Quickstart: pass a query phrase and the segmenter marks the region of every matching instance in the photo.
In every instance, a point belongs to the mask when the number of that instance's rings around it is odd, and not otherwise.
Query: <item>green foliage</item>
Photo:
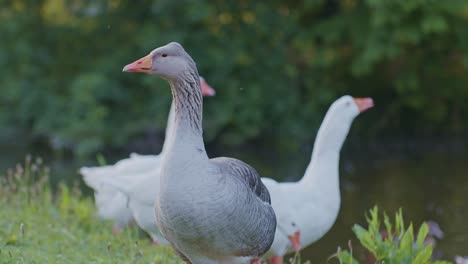
[[[121,73],[124,65],[146,54],[155,47],[171,41],[180,41],[197,61],[200,73],[218,90],[217,97],[205,100],[206,141],[234,145],[261,138],[274,143],[276,147],[294,149],[311,139],[325,110],[334,99],[343,94],[374,97],[379,109],[372,126],[362,130],[367,133],[423,132],[427,134],[461,134],[466,130],[468,106],[464,103],[468,98],[467,80],[468,54],[468,3],[462,0],[445,1],[423,0],[366,0],[256,1],[193,1],[147,0],[139,2],[120,0],[51,0],[31,1],[20,0],[3,2],[0,14],[0,30],[2,37],[0,44],[0,127],[10,126],[49,138],[56,148],[70,147],[80,154],[95,152],[106,147],[123,147],[133,139],[164,130],[170,98],[168,85],[156,77]]]
[[[451,262],[441,261],[431,261],[433,249],[431,244],[425,245],[424,241],[429,232],[429,227],[425,222],[420,227],[415,240],[413,226],[411,222],[407,228],[405,225],[401,209],[395,214],[394,227],[386,213],[383,213],[385,232],[385,236],[381,230],[381,226],[378,208],[375,207],[369,211],[369,216],[367,216],[368,228],[366,229],[359,225],[354,225],[353,230],[360,243],[372,256],[375,260],[375,263],[404,264],[427,264],[431,263],[440,264],[448,264]],[[344,250],[339,250],[335,256],[339,260],[340,264],[355,264],[359,263],[352,255],[352,251]]]
[[[59,185],[58,193],[53,196],[48,184],[48,169],[43,166],[40,159],[33,161],[28,157],[24,165],[18,165],[15,169],[9,170],[5,176],[0,175],[0,190],[2,206],[0,212],[0,263],[136,263],[172,264],[183,263],[174,253],[171,248],[164,246],[154,247],[148,238],[144,236],[134,227],[128,228],[118,235],[112,235],[112,224],[98,220],[93,214],[95,209],[91,200],[81,196],[77,189]]]

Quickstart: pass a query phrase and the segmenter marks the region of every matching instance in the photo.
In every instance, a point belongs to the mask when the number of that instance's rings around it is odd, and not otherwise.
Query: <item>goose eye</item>
[[[292,226],[295,227],[297,225],[293,222],[292,221]]]
[[[163,57],[167,57],[169,55],[165,54],[160,55]]]
[[[346,105],[348,108],[350,106],[350,102],[347,102]]]

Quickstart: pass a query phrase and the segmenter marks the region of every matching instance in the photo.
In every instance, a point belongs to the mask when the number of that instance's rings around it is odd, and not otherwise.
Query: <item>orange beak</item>
[[[289,239],[292,245],[292,248],[295,253],[299,252],[301,250],[300,239],[300,232],[298,231],[296,231],[293,236],[288,236]]]
[[[204,96],[214,96],[216,93],[214,89],[203,79],[205,78],[200,77],[200,83],[203,97]]]
[[[151,73],[152,71],[152,55],[150,54],[134,62],[127,65],[123,68],[123,72],[136,72]]]
[[[373,99],[369,97],[367,98],[354,98],[353,97],[354,101],[358,107],[358,108],[361,113],[365,111],[374,106]]]

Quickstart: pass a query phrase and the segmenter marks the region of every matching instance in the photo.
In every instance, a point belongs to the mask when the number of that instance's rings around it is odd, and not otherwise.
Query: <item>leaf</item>
[[[105,158],[103,154],[102,153],[98,153],[97,155],[96,153],[96,158],[98,162],[99,166],[103,166],[107,165],[106,159]]]
[[[414,239],[413,227],[412,222],[409,227],[403,236],[400,242],[401,247],[405,248],[407,247],[411,247],[412,249],[412,244]]]
[[[376,237],[379,236],[380,230],[380,224],[378,214],[378,207],[376,206],[374,206],[374,208],[370,210],[370,219],[368,219],[369,229],[372,235]]]
[[[429,262],[432,255],[432,251],[433,251],[431,246],[427,246],[418,253],[412,262],[412,264],[425,264]]]
[[[369,231],[358,225],[354,225],[353,230],[356,236],[363,246],[367,248],[370,251],[374,253],[375,253],[377,248],[374,240]]]
[[[6,245],[15,245],[19,242],[17,237],[14,235],[10,235],[8,238],[7,242],[6,240]]]
[[[417,244],[417,249],[422,249],[424,246],[424,242],[429,232],[429,228],[427,224],[427,223],[424,222],[421,226],[418,233],[417,237],[416,246]]]
[[[398,237],[398,240],[402,240],[401,239],[405,231],[404,222],[402,214],[402,210],[401,207],[395,215],[395,221],[396,225],[395,230]]]
[[[409,263],[408,261],[412,260],[413,248],[413,243],[414,239],[413,230],[413,226],[411,223],[409,227],[404,233],[399,243],[399,246],[396,255],[402,263]]]

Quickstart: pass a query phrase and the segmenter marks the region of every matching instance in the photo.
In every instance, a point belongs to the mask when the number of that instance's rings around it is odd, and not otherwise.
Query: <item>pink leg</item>
[[[158,247],[158,242],[154,240],[152,241],[152,245],[156,247],[157,245]]]
[[[255,259],[251,261],[251,264],[261,264],[261,259]]]
[[[283,264],[283,257],[281,256],[274,256],[269,259],[269,264]]]

